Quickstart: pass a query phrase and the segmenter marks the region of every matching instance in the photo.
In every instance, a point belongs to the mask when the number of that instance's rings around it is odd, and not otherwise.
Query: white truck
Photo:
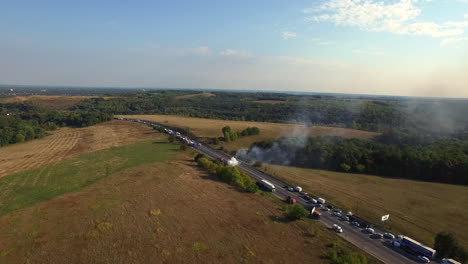
[[[325,204],[326,200],[325,202],[325,199],[319,197],[318,199],[317,197],[317,203],[320,204]]]
[[[297,192],[301,192],[302,191],[302,187],[298,186],[293,189]]]
[[[274,192],[276,190],[275,185],[274,185],[271,183],[263,179],[259,182],[260,187],[262,187],[272,192]]]

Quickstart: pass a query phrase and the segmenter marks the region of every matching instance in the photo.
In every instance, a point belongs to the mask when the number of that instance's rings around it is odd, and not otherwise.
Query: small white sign
[[[382,216],[381,219],[382,222],[387,221],[389,218],[389,214]]]

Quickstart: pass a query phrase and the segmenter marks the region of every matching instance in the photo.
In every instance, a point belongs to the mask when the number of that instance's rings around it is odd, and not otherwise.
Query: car
[[[384,233],[384,237],[388,239],[395,239],[395,235],[394,235],[391,233]]]
[[[430,259],[424,256],[420,255],[416,257],[423,263],[430,263]]]
[[[316,207],[319,208],[323,208],[323,205],[321,204],[317,204]]]
[[[317,200],[315,199],[311,199],[311,203],[317,204]]]
[[[326,211],[330,211],[330,209],[326,207],[322,207],[324,208],[321,208],[321,210]]]
[[[333,211],[333,216],[340,217],[341,217],[341,213],[336,211],[334,213]]]
[[[294,188],[290,187],[288,187],[288,191],[293,192],[294,190]]]
[[[333,207],[332,205],[326,205],[326,207],[330,209],[330,210],[334,208]]]
[[[343,231],[342,228],[338,225],[337,224],[333,224],[333,225],[332,229],[337,232],[340,233],[344,232]]]
[[[342,221],[349,221],[349,217],[345,215],[342,215],[341,218]]]
[[[304,195],[303,199],[304,198],[306,200],[311,200],[311,198],[308,194]]]
[[[375,233],[370,236],[374,239],[382,239],[383,238],[383,234],[379,233]]]
[[[342,213],[341,209],[336,208],[332,210],[334,211],[332,212],[337,212]]]
[[[308,193],[303,191],[299,191],[300,196],[301,195],[305,195],[303,196],[308,195]]]
[[[353,221],[351,224],[356,227],[360,227],[360,225],[358,221]]]
[[[364,231],[368,233],[373,234],[375,232],[374,229],[373,229],[369,227],[367,228],[365,228]]]

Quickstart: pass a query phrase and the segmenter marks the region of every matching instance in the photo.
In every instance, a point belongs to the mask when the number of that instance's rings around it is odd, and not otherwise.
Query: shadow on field
[[[206,174],[199,177],[204,180],[210,180],[215,182],[219,182],[222,183],[227,184],[216,176],[211,174]]]
[[[169,142],[157,141],[153,142],[151,143],[153,144],[169,144]]]
[[[271,215],[268,217],[271,221],[281,223],[287,223],[292,222],[292,221],[283,216]]]

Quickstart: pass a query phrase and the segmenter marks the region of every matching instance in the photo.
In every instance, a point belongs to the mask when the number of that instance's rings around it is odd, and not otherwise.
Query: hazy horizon
[[[359,0],[300,1],[286,2],[278,0],[265,2],[238,1],[234,3],[220,3],[216,1],[176,2],[140,1],[136,3],[115,3],[111,1],[79,1],[9,2],[2,5],[4,12],[0,26],[0,83],[17,85],[143,88],[160,87],[175,89],[258,90],[288,92],[337,93],[399,96],[442,97],[468,97],[468,35],[465,31],[468,26],[468,2],[460,0],[393,0],[389,1]]]

